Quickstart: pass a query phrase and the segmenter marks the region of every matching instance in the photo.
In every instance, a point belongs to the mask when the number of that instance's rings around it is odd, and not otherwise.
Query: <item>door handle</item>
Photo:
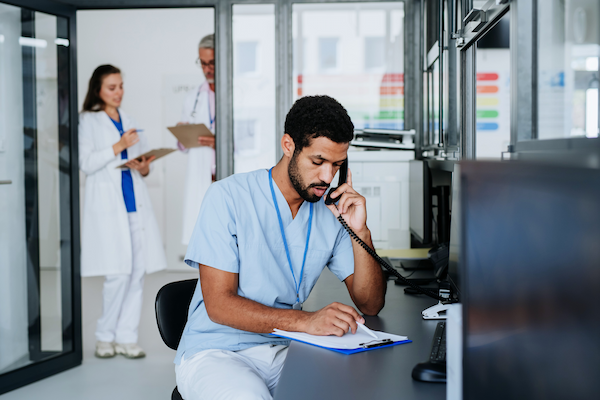
[[[7,185],[12,183],[12,181],[10,180],[0,180],[0,185],[6,184]]]

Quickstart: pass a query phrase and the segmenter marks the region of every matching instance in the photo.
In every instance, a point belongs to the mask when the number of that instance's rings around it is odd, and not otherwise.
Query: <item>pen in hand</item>
[[[378,338],[375,333],[374,333],[367,327],[363,324],[357,323],[358,328],[362,329],[365,332],[372,337],[376,339],[378,339]]]

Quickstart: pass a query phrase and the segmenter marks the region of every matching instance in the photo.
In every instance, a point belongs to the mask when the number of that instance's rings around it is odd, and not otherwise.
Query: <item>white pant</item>
[[[97,341],[124,343],[137,343],[138,337],[138,327],[141,315],[143,286],[145,271],[145,264],[143,254],[143,234],[140,218],[137,212],[128,213],[132,247],[132,273],[128,275],[107,275],[103,289],[103,315],[97,322],[96,337]]]
[[[181,363],[175,367],[177,387],[184,400],[271,400],[273,392],[279,380],[289,346],[264,344],[236,352],[216,349],[202,351],[187,359],[183,357]]]

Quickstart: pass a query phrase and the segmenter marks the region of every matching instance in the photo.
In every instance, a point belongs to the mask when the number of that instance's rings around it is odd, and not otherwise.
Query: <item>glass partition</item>
[[[276,149],[279,145],[276,140],[275,119],[276,112],[275,97],[275,6],[271,4],[254,4],[250,5],[234,5],[232,18],[233,64],[234,162],[234,173],[246,172],[262,168],[268,168],[276,164]]]
[[[510,140],[511,119],[510,114],[510,73],[511,69],[510,34],[510,26],[509,13],[503,16],[501,20],[481,38],[476,43],[476,112],[475,155],[477,159],[500,159],[503,152],[507,151]]]
[[[600,3],[595,0],[566,1],[562,0],[538,1],[538,68],[537,72],[538,82],[538,120],[537,139],[551,139],[571,137],[598,137],[599,84],[600,28],[598,22],[600,18]]]
[[[71,168],[70,57],[69,23],[67,18],[0,3],[0,210],[0,342],[0,394],[19,380],[8,375],[27,366],[72,352],[75,347],[75,316],[73,298],[73,269]]]
[[[384,2],[380,3],[338,3],[316,4],[294,4],[292,17],[293,23],[294,73],[293,90],[294,100],[307,95],[327,94],[337,99],[348,111],[356,129],[374,128],[404,130],[404,11],[402,2]]]

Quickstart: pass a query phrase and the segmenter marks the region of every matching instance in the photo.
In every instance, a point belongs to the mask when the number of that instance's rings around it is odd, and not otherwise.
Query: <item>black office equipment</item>
[[[438,293],[445,293],[454,302],[459,301],[458,266],[458,245],[460,241],[460,177],[459,166],[455,164],[452,179],[452,217],[450,221],[450,245],[439,245],[435,251],[442,254],[437,257],[439,266],[436,270],[436,277],[445,280],[440,281]],[[446,382],[445,360],[446,356],[445,337],[445,322],[439,322],[433,340],[432,350],[429,361],[418,364],[414,367],[412,375],[414,379],[431,382]],[[428,314],[428,319],[446,318],[447,304],[435,306],[423,312]],[[441,362],[443,359],[443,365],[434,363]],[[444,346],[438,345],[443,341]],[[432,361],[435,365],[431,365]]]
[[[600,353],[600,311],[595,296],[600,285],[600,170],[531,164],[521,162],[499,163],[468,162],[461,165],[461,212],[462,216],[461,295],[463,306],[463,399],[527,399],[531,400],[588,399],[597,398],[600,391],[599,367]]]
[[[330,189],[326,196],[325,203],[326,205],[330,205],[338,201],[341,197],[341,195],[335,198],[332,198],[331,195],[333,192],[343,184],[346,183],[347,178],[348,166],[348,159],[346,159],[340,167],[339,171],[339,175],[338,184],[336,187]]]
[[[452,180],[451,222],[450,223],[450,241],[448,247],[448,264],[446,278],[450,285],[452,291],[452,295],[455,300],[460,301],[459,263],[460,255],[461,229],[460,190],[460,164],[455,164]]]
[[[411,244],[411,247],[424,246],[429,245],[432,241],[432,217],[431,178],[427,161],[417,160],[409,161],[409,206],[410,210],[409,221],[409,225],[411,236],[411,242],[415,242],[415,246]]]
[[[348,233],[352,239],[353,239],[370,255],[383,267],[392,275],[409,286],[423,294],[425,294],[437,300],[443,301],[444,299],[439,296],[437,292],[430,290],[432,289],[422,288],[417,284],[412,282],[401,275],[387,262],[380,257],[379,255],[357,236],[347,224],[340,213],[337,219]],[[337,187],[329,190],[325,200],[325,204],[329,205],[338,201],[341,195],[333,199],[331,195],[337,188],[346,182],[348,166],[348,160],[346,159],[340,168],[339,173],[339,178]]]
[[[407,278],[406,281],[400,280],[396,280],[395,283],[396,285],[405,286],[409,284],[406,282],[410,282],[417,285],[425,285],[436,282],[438,280],[435,278]]]
[[[410,259],[401,261],[401,267],[405,270],[409,271],[418,270],[432,270],[434,266],[429,258],[425,259]]]
[[[370,255],[382,266],[394,276],[400,281],[423,294],[438,300],[442,301],[446,300],[435,291],[427,288],[424,288],[413,282],[401,275],[390,265],[385,261],[372,249],[354,233],[340,214],[337,219],[348,233],[353,240],[354,240]]]
[[[445,322],[441,321],[437,324],[432,343],[429,360],[425,362],[417,364],[412,371],[412,375],[413,379],[425,382],[430,382],[441,383],[446,382],[446,337]]]

